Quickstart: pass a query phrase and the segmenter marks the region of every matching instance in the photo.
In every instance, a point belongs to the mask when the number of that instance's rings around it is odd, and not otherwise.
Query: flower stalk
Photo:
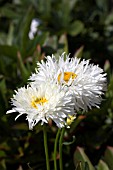
[[[47,133],[44,125],[43,129],[44,143],[45,152],[46,160],[46,169],[49,170],[50,170],[49,158],[48,151],[47,138]]]
[[[62,128],[59,142],[59,156],[60,154],[59,162],[59,166],[60,170],[63,170],[63,165],[62,156],[62,152],[63,140],[65,129],[66,128]]]
[[[57,145],[60,133],[61,130],[59,128],[56,135],[56,137],[54,145],[54,170],[57,170]]]

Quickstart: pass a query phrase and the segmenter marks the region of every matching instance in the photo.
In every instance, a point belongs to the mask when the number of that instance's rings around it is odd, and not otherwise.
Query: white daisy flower
[[[17,94],[14,94],[12,99],[11,99],[13,107],[14,106],[12,110],[7,111],[7,113],[19,112],[20,113],[15,119],[24,114],[28,115],[27,116],[26,118],[28,121],[29,125],[29,129],[33,129],[33,128],[40,120],[42,125],[45,123],[48,123],[49,119],[52,119],[56,124],[59,128],[61,128],[65,126],[66,122],[66,118],[70,117],[67,115],[73,115],[74,111],[74,103],[72,103],[72,96],[71,96],[65,92],[66,91],[61,90],[60,86],[58,86],[55,84],[49,85],[51,84],[43,84],[39,86],[36,88],[32,85],[27,86],[27,88],[23,87],[14,92]]]
[[[36,71],[30,78],[31,81],[34,81],[35,86],[36,86],[41,83],[50,82],[55,82],[60,85],[72,95],[74,96],[75,104],[75,110],[79,111],[81,109],[84,111],[86,111],[93,106],[99,107],[98,105],[100,104],[102,100],[101,96],[106,89],[106,73],[104,73],[102,69],[97,65],[89,64],[89,60],[84,60],[80,61],[80,59],[76,58],[69,58],[69,55],[66,55],[66,57],[64,57],[65,53],[63,53],[59,58],[59,60],[56,60],[54,55],[51,56],[53,57],[48,56],[46,57],[47,61],[46,62],[42,61],[41,63],[37,63],[38,68]]]

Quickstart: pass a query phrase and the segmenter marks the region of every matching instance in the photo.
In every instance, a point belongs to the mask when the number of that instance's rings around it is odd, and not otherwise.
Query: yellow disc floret
[[[38,98],[34,98],[33,96],[33,99],[31,103],[32,107],[37,108],[35,109],[39,108],[37,106],[37,104],[42,105],[48,101],[45,97]]]
[[[71,72],[64,72],[63,79],[67,84],[70,79],[70,77],[73,81],[77,76],[75,73]],[[60,82],[61,77],[62,73],[61,72],[58,76],[58,82]]]

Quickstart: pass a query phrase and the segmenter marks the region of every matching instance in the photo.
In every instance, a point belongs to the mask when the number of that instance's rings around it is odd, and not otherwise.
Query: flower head
[[[46,83],[48,84],[41,84],[40,86],[34,87],[35,86],[33,84],[26,87],[28,88],[22,87],[14,92],[17,93],[13,95],[12,101],[12,105],[14,106],[12,110],[7,111],[7,113],[17,112],[21,113],[14,119],[16,119],[21,115],[25,114],[27,115],[26,119],[28,120],[29,125],[29,129],[32,129],[40,120],[42,125],[45,123],[48,123],[49,119],[52,119],[56,124],[59,128],[61,128],[65,126],[66,118],[69,116],[67,115],[72,115],[74,112],[72,97],[63,90],[61,90],[60,86],[55,85],[57,84],[51,84],[53,85]]]
[[[38,67],[37,71],[30,78],[31,82],[32,80],[36,86],[41,83],[45,83],[46,81],[50,82],[54,82],[60,86],[61,86],[70,94],[74,97],[75,109],[77,111],[81,109],[84,111],[86,111],[93,106],[99,107],[98,105],[100,104],[102,100],[101,96],[106,89],[106,74],[102,72],[104,71],[98,65],[94,65],[89,63],[89,60],[84,60],[80,61],[80,59],[76,58],[69,58],[69,55],[66,55],[66,60],[64,56],[65,53],[64,53],[59,57],[58,61],[53,54],[52,57],[48,56],[46,57],[47,61],[46,62],[42,61],[41,63],[37,63]]]

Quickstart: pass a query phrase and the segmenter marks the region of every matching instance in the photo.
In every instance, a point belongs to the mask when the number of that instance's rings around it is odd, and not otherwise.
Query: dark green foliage
[[[36,61],[40,61],[46,55],[57,54],[56,57],[64,51],[71,53],[71,57],[75,55],[80,58],[91,59],[91,62],[98,64],[107,72],[108,84],[108,90],[103,98],[104,99],[99,109],[93,109],[84,115],[82,113],[78,113],[77,119],[71,126],[71,128],[66,130],[63,149],[63,160],[65,169],[78,170],[89,170],[93,169],[102,170],[108,170],[113,167],[112,161],[109,157],[113,156],[112,150],[113,144],[113,73],[112,75],[113,62],[113,1],[101,0],[88,0],[86,1],[80,0],[8,0],[8,1],[2,0],[0,3],[0,170],[7,170],[12,169],[16,170],[23,169],[27,170],[31,169],[35,170],[46,170],[44,148],[43,143],[42,128],[39,123],[32,132],[28,130],[27,121],[25,120],[25,116],[20,117],[16,122],[14,120],[17,114],[6,115],[6,111],[11,108],[10,99],[17,88],[27,84],[27,80],[36,67]],[[55,137],[57,129],[54,124],[49,126],[47,130],[49,136],[48,140],[50,157],[51,170],[53,169],[53,149]],[[28,36],[30,30],[31,22],[34,18],[39,19],[39,24],[37,32],[32,40]],[[77,164],[75,158],[79,158],[83,158]],[[85,149],[83,150],[79,147],[81,146]],[[71,145],[65,145],[69,143]]]

